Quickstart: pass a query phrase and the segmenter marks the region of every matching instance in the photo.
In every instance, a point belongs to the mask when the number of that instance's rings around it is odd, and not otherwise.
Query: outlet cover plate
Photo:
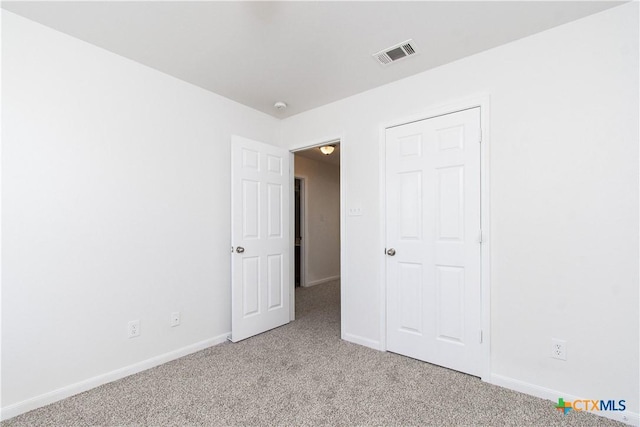
[[[128,334],[128,338],[134,338],[140,336],[140,320],[133,320],[128,322],[127,332]]]
[[[567,359],[566,345],[566,341],[558,339],[553,338],[551,344],[551,357],[557,359],[566,361]]]
[[[171,327],[175,327],[180,325],[180,312],[172,312],[171,314],[171,318],[170,323]]]

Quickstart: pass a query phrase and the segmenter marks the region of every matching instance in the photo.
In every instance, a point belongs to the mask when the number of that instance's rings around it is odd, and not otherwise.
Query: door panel
[[[400,195],[399,213],[400,227],[400,237],[405,240],[411,239],[420,240],[422,235],[422,224],[421,220],[422,216],[422,173],[418,171],[401,173],[399,177]]]
[[[464,195],[464,168],[460,166],[454,167],[437,169],[437,204],[438,208],[437,213],[437,236],[440,241],[451,240],[463,241],[464,213],[463,209]]]
[[[272,310],[282,308],[283,304],[283,299],[282,297],[284,293],[283,268],[284,261],[281,254],[268,256],[268,287],[269,291],[268,310]]]
[[[423,314],[424,308],[422,302],[422,267],[420,264],[406,263],[399,263],[398,267],[399,271],[398,296],[400,307],[400,329],[403,331],[421,335],[423,327]]]
[[[259,269],[259,257],[243,257],[242,262],[242,294],[241,294],[243,301],[243,317],[247,317],[258,314],[260,309],[259,305],[260,295],[259,280],[260,276]]]
[[[395,256],[387,256],[387,348],[391,351],[475,375],[480,375],[481,352],[480,333],[481,318],[480,245],[477,239],[480,229],[480,108],[475,108],[387,129],[386,134],[386,235],[387,247],[395,249]]]
[[[464,317],[464,289],[465,285],[464,280],[464,269],[459,267],[438,266],[436,269],[436,290],[437,300],[436,307],[438,311],[437,320],[437,338],[463,343]]]
[[[234,249],[232,256],[232,341],[236,342],[289,322],[289,224],[289,153],[277,147],[234,136],[232,142],[232,245]]]
[[[260,182],[244,179],[246,180],[242,180],[242,221],[243,225],[242,230],[242,237],[246,240],[259,238],[260,216]]]
[[[267,210],[268,214],[268,238],[282,238],[282,229],[283,231],[282,216],[283,209],[282,202],[282,185],[278,184],[270,184],[268,186],[268,200],[267,204],[268,208]]]

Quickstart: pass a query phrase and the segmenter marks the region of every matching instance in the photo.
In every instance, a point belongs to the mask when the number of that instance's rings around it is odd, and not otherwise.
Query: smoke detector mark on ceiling
[[[413,40],[409,38],[409,40],[403,42],[382,50],[372,55],[379,63],[383,65],[387,65],[391,63],[408,57],[417,53],[415,47]]]

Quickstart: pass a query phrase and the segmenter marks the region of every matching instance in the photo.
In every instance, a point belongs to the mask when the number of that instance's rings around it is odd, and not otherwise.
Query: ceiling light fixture
[[[332,145],[328,145],[319,147],[320,151],[325,155],[329,155],[333,153],[335,149],[336,145],[334,144],[330,144]]]

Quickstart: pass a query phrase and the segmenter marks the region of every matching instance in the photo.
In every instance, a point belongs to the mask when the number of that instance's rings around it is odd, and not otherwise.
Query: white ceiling
[[[308,110],[588,15],[623,3],[616,1],[485,1],[335,2],[270,2],[155,1],[15,2],[2,1],[3,8],[276,117],[282,118]],[[370,56],[375,52],[411,38],[419,54],[386,67],[380,65]],[[282,112],[272,106],[279,100],[285,101],[290,106]]]

